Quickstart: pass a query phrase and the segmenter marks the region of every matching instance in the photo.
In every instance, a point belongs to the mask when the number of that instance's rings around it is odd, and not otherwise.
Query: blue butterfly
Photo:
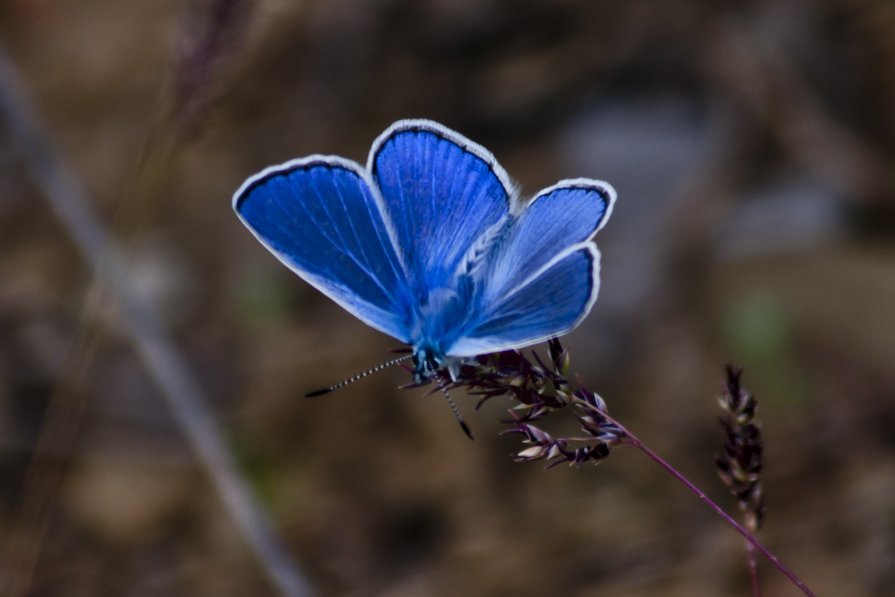
[[[268,168],[246,180],[234,195],[233,206],[239,217],[264,246],[295,273],[365,323],[411,346],[416,382],[430,380],[445,368],[454,380],[464,358],[527,346],[571,331],[585,318],[598,296],[600,254],[592,238],[610,217],[617,193],[605,182],[582,178],[561,181],[537,194],[531,202],[522,202],[506,172],[487,149],[430,120],[402,120],[393,124],[373,143],[366,167],[340,157],[313,155]]]

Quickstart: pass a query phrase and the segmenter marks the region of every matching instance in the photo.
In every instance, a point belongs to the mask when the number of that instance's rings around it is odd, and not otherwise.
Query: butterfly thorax
[[[512,220],[511,216],[505,216],[487,229],[466,252],[445,260],[445,264],[428,263],[416,278],[422,282],[410,290],[418,298],[417,307],[414,311],[411,342],[417,354],[424,354],[432,358],[439,366],[443,366],[455,341],[469,331],[470,325],[483,297],[496,249],[507,233]],[[419,366],[416,372],[423,374]],[[417,360],[423,364],[425,358]]]
[[[466,332],[480,296],[480,282],[473,276],[450,276],[451,284],[420,293],[420,300],[414,314],[413,334],[411,340],[415,356],[415,377],[429,379],[439,370],[447,367],[454,378],[457,366],[449,355],[454,342]]]

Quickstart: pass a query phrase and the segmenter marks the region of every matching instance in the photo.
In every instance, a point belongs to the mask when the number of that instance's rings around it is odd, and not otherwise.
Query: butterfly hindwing
[[[381,201],[363,169],[355,163],[336,157],[312,156],[267,169],[247,180],[234,196],[234,208],[242,220],[262,243],[278,258],[300,276],[364,322],[404,342],[410,341],[409,302],[406,277]]]
[[[598,295],[599,283],[600,253],[592,242],[573,246],[558,255],[531,278],[487,305],[482,311],[477,323],[469,327],[448,351],[449,356],[461,357],[520,348],[569,332],[577,326],[589,312]]]
[[[570,331],[587,315],[598,294],[600,253],[590,239],[603,225],[611,213],[615,198],[612,187],[603,182],[587,179],[576,179],[562,182],[539,193],[514,221],[506,239],[494,254],[486,279],[478,316],[448,351],[452,356],[464,356],[525,346]]]
[[[607,219],[613,206],[614,192],[603,182],[587,179],[577,179],[562,182],[539,193],[522,212],[514,223],[506,240],[496,253],[491,271],[488,295],[496,298],[502,293],[518,285],[562,251],[575,244],[581,243],[591,238]]]

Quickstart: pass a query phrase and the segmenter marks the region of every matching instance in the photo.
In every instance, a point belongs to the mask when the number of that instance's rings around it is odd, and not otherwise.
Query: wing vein
[[[354,258],[354,260],[367,274],[370,279],[380,288],[387,299],[394,303],[394,297],[390,291],[386,288],[375,274],[369,261],[369,257],[363,250],[363,244],[358,234],[354,222],[354,218],[350,217],[341,187],[336,185],[336,194],[345,215],[346,220],[356,243],[357,248],[363,261],[363,266],[358,259]]]
[[[321,229],[321,235],[329,242],[333,249],[353,262],[388,296],[390,295],[382,288],[381,284],[367,267],[366,265],[360,262],[354,254],[348,251],[348,246],[337,224],[338,221],[334,219],[320,190],[315,184],[313,187],[316,198],[327,218],[333,225],[334,233],[339,242],[336,242]],[[337,195],[342,204],[341,192],[337,187]]]

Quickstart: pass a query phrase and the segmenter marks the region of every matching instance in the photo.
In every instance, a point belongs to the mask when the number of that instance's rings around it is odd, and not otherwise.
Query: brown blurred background
[[[192,1],[8,0],[0,4],[1,46],[19,70],[33,111],[88,190],[103,221],[127,252],[131,289],[150,302],[208,398],[216,425],[294,563],[321,595],[747,595],[749,590],[742,539],[638,452],[619,449],[600,467],[552,469],[511,461],[519,440],[498,435],[508,402],[498,399],[473,414],[474,399],[456,396],[478,438],[468,442],[440,397],[395,389],[409,377],[395,368],[314,402],[300,396],[386,359],[396,343],[361,324],[282,267],[238,224],[229,199],[243,179],[267,165],[311,153],[338,154],[363,162],[372,139],[396,119],[427,116],[490,148],[527,195],[562,178],[584,176],[609,180],[620,193],[615,215],[598,239],[603,255],[603,287],[593,313],[565,342],[583,382],[601,392],[615,415],[732,512],[736,507],[717,479],[712,461],[721,446],[716,399],[727,361],[745,366],[744,383],[758,396],[765,440],[766,544],[822,595],[891,595],[895,588],[895,4],[887,0],[718,2],[546,0],[214,0]],[[47,202],[6,123],[0,133],[0,520],[5,574],[28,572],[33,595],[274,595],[132,343],[113,300],[92,300],[92,273]],[[799,594],[776,570],[760,563],[765,595]]]

